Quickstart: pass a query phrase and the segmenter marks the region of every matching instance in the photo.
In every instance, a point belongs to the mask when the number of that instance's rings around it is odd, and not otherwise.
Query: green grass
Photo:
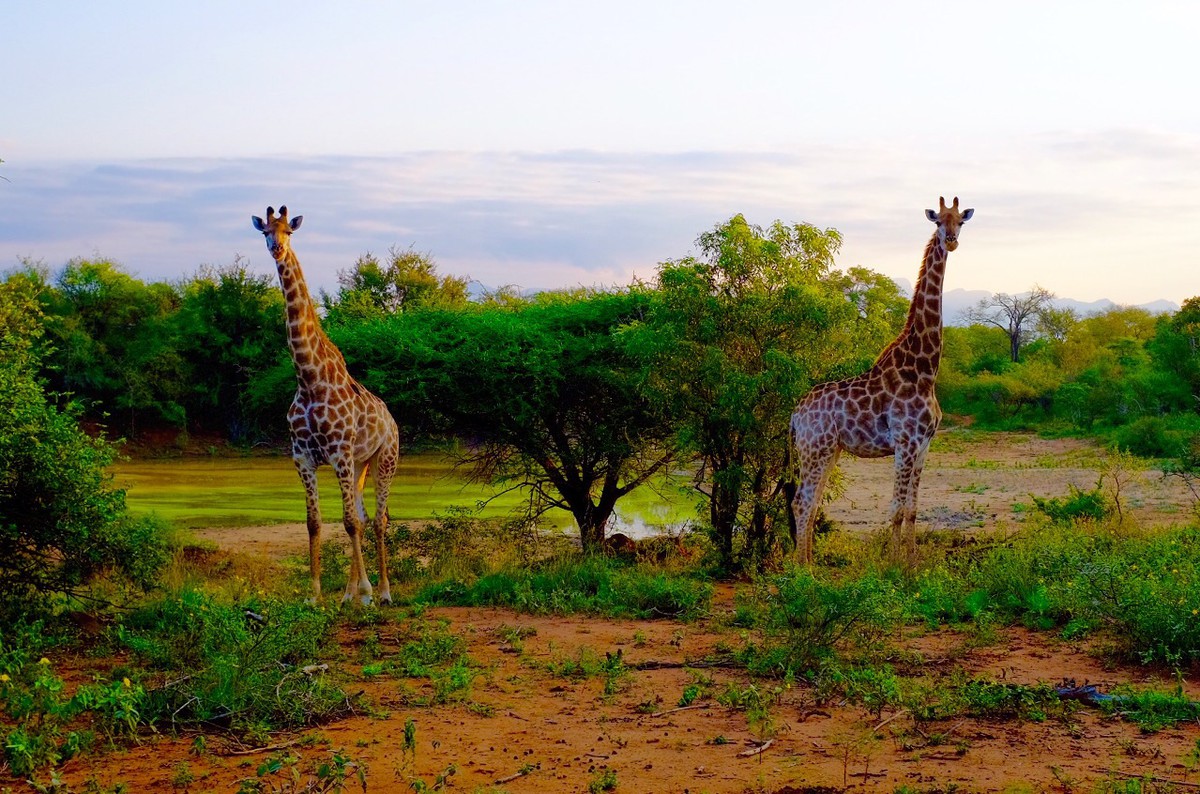
[[[519,611],[540,614],[586,613],[617,617],[694,619],[706,611],[712,595],[712,584],[694,578],[637,567],[627,567],[608,559],[592,558],[559,560],[533,569],[507,569],[486,574],[470,582],[454,579],[432,583],[417,593],[415,600],[420,603],[472,606],[490,605],[510,607]]]
[[[290,457],[215,458],[127,460],[112,467],[115,486],[127,489],[127,504],[134,513],[152,512],[184,528],[267,525],[305,521],[304,492]],[[454,505],[473,507],[479,502],[496,496],[491,487],[467,482],[446,457],[438,452],[403,455],[389,497],[389,514],[393,521],[414,521],[432,519]],[[618,521],[635,525],[675,526],[695,517],[691,500],[666,487],[637,489],[618,504]],[[330,522],[341,519],[341,500],[331,467],[318,470],[323,517]],[[505,517],[523,503],[524,495],[516,492],[495,497],[482,511],[481,518]],[[565,510],[547,515],[546,526],[563,529],[574,525]],[[367,505],[373,505],[373,485],[368,481],[366,492]]]

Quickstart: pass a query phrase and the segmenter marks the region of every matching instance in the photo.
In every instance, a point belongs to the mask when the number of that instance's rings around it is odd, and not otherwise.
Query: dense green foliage
[[[138,662],[149,670],[173,673],[163,684],[149,688],[143,707],[143,720],[167,728],[202,725],[223,727],[242,733],[313,724],[348,712],[350,705],[345,694],[328,679],[303,668],[318,661],[334,624],[335,614],[310,605],[249,600],[240,605],[221,602],[195,589],[185,589],[175,597],[148,605],[128,617],[116,631],[118,643],[133,652]]]
[[[736,538],[743,533],[742,556],[751,566],[775,545],[775,526],[785,526],[780,487],[788,457],[787,422],[798,400],[816,383],[852,374],[865,368],[903,321],[904,305],[892,281],[860,268],[845,274],[833,271],[833,259],[842,239],[835,229],[820,230],[806,223],[789,226],[777,222],[764,231],[739,215],[699,237],[700,257],[662,263],[647,315],[625,331],[625,336],[645,366],[640,387],[668,410],[678,445],[700,461],[696,486],[706,502],[710,528],[724,563],[734,560]]]
[[[598,548],[617,501],[661,472],[691,471],[720,566],[753,568],[782,539],[786,420],[799,397],[815,383],[863,371],[903,323],[905,304],[892,281],[863,268],[835,269],[841,238],[836,230],[777,222],[763,229],[738,215],[699,236],[696,256],[662,262],[653,282],[608,291],[578,290],[523,297],[509,289],[472,300],[464,279],[439,274],[430,256],[395,248],[383,259],[366,254],[339,275],[337,293],[322,296],[326,324],[354,375],[383,397],[401,423],[407,446],[456,444],[473,475],[525,495],[528,518],[556,505],[573,514],[588,550]],[[282,335],[283,309],[273,274],[253,275],[239,262],[220,269],[206,268],[177,284],[144,283],[108,261],[72,260],[54,277],[32,262],[7,277],[33,291],[44,316],[31,343],[34,376],[54,393],[70,393],[88,417],[124,434],[149,428],[222,435],[236,443],[281,439],[295,379]],[[1004,329],[985,325],[947,328],[938,395],[947,413],[972,416],[984,426],[1094,434],[1138,455],[1177,458],[1187,451],[1200,426],[1200,303],[1193,299],[1172,317],[1119,307],[1085,319],[1044,306],[1022,326],[1019,362]]]
[[[938,386],[942,407],[950,413],[973,416],[985,426],[996,428],[1022,428],[1091,434],[1108,440],[1121,448],[1143,456],[1174,457],[1182,453],[1189,437],[1200,431],[1200,321],[1200,301],[1191,298],[1176,314],[1155,316],[1136,308],[1116,308],[1080,319],[1061,312],[1039,324],[1043,332],[1022,349],[1020,362],[1013,363],[1008,354],[1009,340],[1001,329],[982,326],[946,328],[945,349]]]
[[[125,511],[124,493],[112,487],[107,469],[115,454],[110,444],[80,430],[74,405],[58,406],[48,398],[35,374],[42,343],[36,280],[17,277],[0,286],[0,404],[6,407],[0,414],[0,595],[2,608],[24,610],[33,596],[76,591],[92,575],[112,569],[145,586],[154,580],[166,556],[160,526],[152,520],[131,518]]]

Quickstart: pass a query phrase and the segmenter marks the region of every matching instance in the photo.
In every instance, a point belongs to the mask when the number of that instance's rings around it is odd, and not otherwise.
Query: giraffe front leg
[[[918,496],[920,483],[928,445],[928,441],[924,446],[916,452],[911,472],[905,512],[905,553],[908,566],[913,567],[917,561],[915,529],[918,505]]]
[[[334,468],[337,473],[343,502],[343,518],[345,530],[349,537],[351,546],[350,557],[350,570],[342,602],[346,603],[357,597],[363,605],[369,605],[372,600],[372,586],[366,572],[362,548],[364,534],[365,510],[362,501],[361,485],[366,475],[365,466],[358,466],[351,464],[339,465],[335,463]]]
[[[321,560],[320,549],[322,521],[321,517],[315,468],[305,461],[296,458],[295,462],[306,493],[306,520],[309,543],[310,573],[312,595],[310,599],[311,604],[319,602],[321,594]]]
[[[905,555],[905,536],[908,513],[911,502],[912,473],[913,469],[913,452],[901,445],[897,445],[895,456],[895,469],[894,492],[891,508],[890,533],[888,548],[888,555],[892,562],[902,563]]]

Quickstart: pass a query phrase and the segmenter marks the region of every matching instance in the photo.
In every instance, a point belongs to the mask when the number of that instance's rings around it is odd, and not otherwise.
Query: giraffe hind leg
[[[388,501],[391,483],[398,463],[398,454],[395,447],[386,446],[379,452],[373,465],[373,473],[376,505],[373,522],[377,554],[379,561],[378,599],[380,603],[392,604],[388,572],[388,558],[386,544],[386,532],[389,520],[388,511]]]
[[[895,455],[895,478],[890,527],[889,552],[892,561],[908,567],[915,561],[915,537],[916,493],[920,477],[920,471],[924,458],[923,450],[898,446]]]
[[[372,586],[366,574],[362,548],[365,520],[365,510],[362,497],[362,488],[367,472],[366,464],[341,463],[334,466],[337,473],[343,501],[343,516],[345,529],[349,537],[351,546],[350,561],[350,571],[342,601],[345,603],[357,597],[365,606],[372,602]]]
[[[793,538],[796,554],[803,563],[812,564],[814,555],[814,524],[830,473],[836,464],[839,453],[837,446],[815,450],[807,449],[801,451],[798,482],[791,504],[793,519]]]

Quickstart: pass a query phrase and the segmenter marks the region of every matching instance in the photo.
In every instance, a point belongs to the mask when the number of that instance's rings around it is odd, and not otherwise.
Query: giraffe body
[[[934,389],[942,347],[942,291],[947,252],[956,249],[960,227],[973,215],[973,208],[960,212],[957,197],[949,208],[941,198],[939,211],[926,210],[927,217],[938,225],[927,247],[905,327],[865,374],[817,386],[801,400],[790,421],[790,438],[794,448],[794,475],[797,481],[790,503],[796,553],[803,562],[813,561],[813,526],[828,479],[842,451],[865,458],[894,457],[895,480],[891,519],[891,551],[897,558],[903,553],[910,562],[915,556],[915,524],[918,490],[927,450],[942,417]]]
[[[305,488],[313,599],[320,599],[320,550],[321,520],[316,471],[322,465],[331,464],[341,491],[344,526],[351,542],[351,566],[343,601],[359,597],[364,604],[371,602],[374,592],[363,561],[362,542],[368,519],[362,494],[368,474],[373,475],[376,501],[373,525],[380,565],[378,598],[382,602],[391,603],[384,535],[388,523],[387,500],[399,457],[399,434],[397,425],[383,401],[350,376],[341,353],[323,331],[297,259],[290,245],[290,235],[300,226],[302,215],[288,221],[286,207],[281,207],[279,217],[268,207],[266,221],[253,216],[254,227],[262,233],[277,267],[286,302],[288,343],[297,375],[297,392],[287,415],[292,442],[292,457]]]

